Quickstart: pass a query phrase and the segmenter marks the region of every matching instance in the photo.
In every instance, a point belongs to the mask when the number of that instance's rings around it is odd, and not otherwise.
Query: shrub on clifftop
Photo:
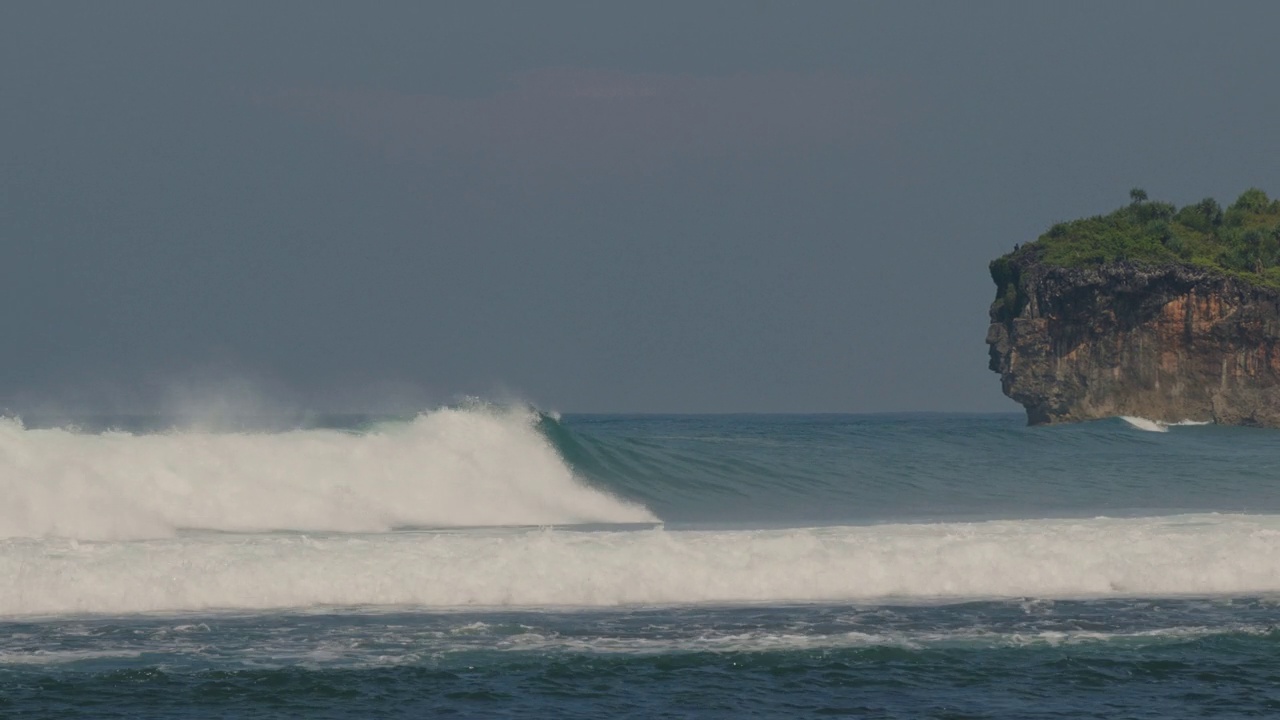
[[[1131,203],[1108,214],[1055,224],[1035,242],[1026,244],[995,263],[1014,258],[1033,258],[1041,264],[1068,267],[1086,267],[1118,262],[1143,265],[1182,264],[1197,266],[1240,277],[1252,282],[1280,288],[1280,200],[1272,201],[1261,189],[1248,189],[1224,211],[1212,197],[1178,208],[1171,204],[1148,200],[1146,192],[1137,187],[1129,192]]]

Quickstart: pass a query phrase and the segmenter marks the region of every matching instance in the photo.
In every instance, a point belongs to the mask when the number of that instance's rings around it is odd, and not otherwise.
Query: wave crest
[[[278,530],[357,532],[379,532],[405,526],[428,527],[652,522],[657,519],[648,511],[582,483],[539,431],[537,414],[530,410],[471,407],[431,411],[407,423],[383,425],[365,434],[328,430],[295,430],[271,433],[218,433],[185,431],[145,434],[114,432],[88,434],[66,429],[27,429],[17,420],[0,420],[0,537],[62,537],[80,539],[131,539],[169,537],[184,529],[250,532]]]

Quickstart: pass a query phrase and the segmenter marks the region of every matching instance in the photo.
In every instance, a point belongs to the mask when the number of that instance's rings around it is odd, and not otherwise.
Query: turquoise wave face
[[[568,416],[558,419],[543,415],[539,427],[575,472],[597,486],[642,504],[667,523],[748,525],[1154,515],[1206,512],[1280,513],[1280,458],[1275,452],[1277,431],[1209,426],[1142,427],[1119,418],[1076,425],[1028,428],[1018,415],[736,416]]]
[[[173,428],[173,418],[78,418],[75,427],[0,419],[0,477],[10,501],[0,510],[0,537],[148,538],[189,530],[378,532],[398,528],[599,523],[742,528],[908,522],[1224,513],[1280,514],[1276,431],[1208,426],[1163,426],[1120,418],[1076,425],[1027,428],[1016,415],[740,416],[552,416],[524,408],[473,406],[401,418],[358,416],[314,417],[304,429],[240,419],[228,429]]]

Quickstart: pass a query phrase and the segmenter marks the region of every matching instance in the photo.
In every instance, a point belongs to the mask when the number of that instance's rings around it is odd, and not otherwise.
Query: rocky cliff
[[[1144,265],[1114,262],[1094,267],[1065,267],[1040,264],[1033,253],[1015,253],[991,263],[992,276],[998,287],[987,338],[990,349],[990,369],[1001,374],[1004,393],[1025,407],[1030,424],[1069,422],[1129,414],[1166,422],[1194,420],[1236,425],[1280,426],[1280,292],[1214,271],[1184,264]]]

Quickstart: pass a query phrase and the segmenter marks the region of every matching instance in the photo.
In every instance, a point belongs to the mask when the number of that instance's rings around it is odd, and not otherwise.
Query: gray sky
[[[231,389],[315,409],[408,409],[468,395],[525,400],[559,411],[776,411],[1015,410],[986,366],[987,261],[1060,220],[1111,210],[1136,186],[1178,204],[1213,195],[1227,203],[1250,185],[1280,194],[1280,89],[1277,3],[776,3],[388,3],[99,3],[6,2],[0,8],[0,338],[0,408],[118,410]]]

